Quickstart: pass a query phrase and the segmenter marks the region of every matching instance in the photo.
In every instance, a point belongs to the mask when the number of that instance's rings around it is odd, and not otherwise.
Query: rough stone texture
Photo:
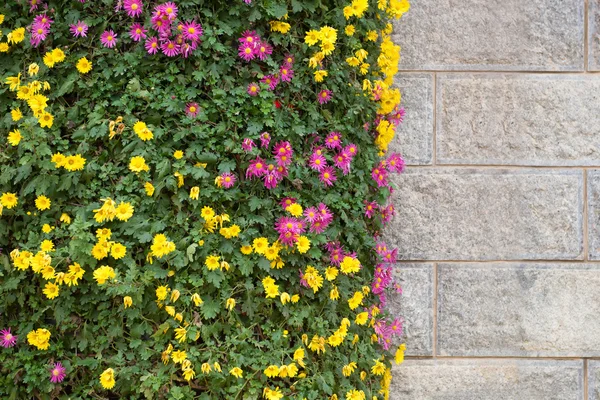
[[[600,400],[600,361],[596,360],[589,360],[588,363],[588,400]]]
[[[588,70],[593,71],[600,71],[600,0],[589,0],[588,21]]]
[[[487,0],[421,0],[413,1],[410,11],[395,23],[394,40],[402,46],[401,70],[477,70],[578,71],[584,69],[584,0],[507,0],[503,1]]]
[[[390,151],[401,153],[407,164],[422,165],[432,163],[433,141],[433,74],[398,74],[395,79],[395,86],[400,88],[402,96],[402,104],[406,111],[404,121],[398,128],[394,139],[389,146]]]
[[[599,76],[534,74],[530,75],[502,74],[438,74],[437,97],[437,159],[439,163],[454,164],[542,165],[546,166],[565,165],[600,165],[600,81]]]
[[[591,260],[600,260],[600,170],[589,170],[587,179],[588,183],[587,187],[588,205],[588,244],[589,248],[588,255]]]
[[[579,259],[583,258],[582,231],[582,201],[583,175],[581,171],[534,170],[527,169],[509,170],[488,169],[476,170],[461,168],[416,168],[392,177],[400,189],[394,192],[392,200],[397,207],[397,214],[384,232],[385,239],[399,248],[399,256],[406,260],[474,260]]]
[[[393,376],[390,400],[583,400],[583,361],[547,361],[507,360],[430,360],[408,361],[393,370]]]
[[[600,356],[600,300],[600,264],[554,263],[550,264],[530,263],[521,264],[507,263],[478,263],[474,264],[438,264],[438,330],[437,347],[439,355],[466,356],[525,356],[596,357]]]
[[[392,315],[400,316],[405,319],[404,330],[404,339],[407,344],[406,356],[433,356],[433,264],[412,264],[398,263],[394,270],[395,278],[401,282],[403,291],[402,295],[393,295],[388,298],[388,307]]]

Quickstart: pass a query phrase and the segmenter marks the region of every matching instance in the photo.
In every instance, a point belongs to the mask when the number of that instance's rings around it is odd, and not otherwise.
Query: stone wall
[[[399,189],[393,194],[398,213],[384,236],[401,251],[396,273],[404,282],[404,296],[390,300],[395,311],[406,318],[407,361],[394,369],[392,400],[439,400],[600,400],[600,181],[600,73],[600,0],[412,0],[412,9],[395,25],[394,40],[402,46],[401,71],[396,83],[401,89],[407,116],[391,148],[402,153],[409,165],[406,173],[395,177]]]

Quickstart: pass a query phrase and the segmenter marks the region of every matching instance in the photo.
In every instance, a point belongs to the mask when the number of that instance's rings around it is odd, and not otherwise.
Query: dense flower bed
[[[400,18],[409,8],[408,0],[202,1],[157,2],[145,0],[12,0],[0,6],[0,320],[0,398],[138,399],[388,399],[392,359],[402,363],[405,345],[399,345],[403,321],[385,311],[386,295],[401,288],[391,275],[397,252],[378,239],[379,232],[393,214],[389,174],[403,171],[403,158],[386,150],[403,116],[398,89],[392,87],[401,49],[391,41],[391,18]]]

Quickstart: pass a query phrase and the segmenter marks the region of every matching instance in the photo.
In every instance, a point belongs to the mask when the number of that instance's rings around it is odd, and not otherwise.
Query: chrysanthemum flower
[[[50,373],[50,381],[53,383],[59,383],[63,381],[66,376],[66,370],[60,362],[53,364]]]
[[[79,59],[76,65],[77,70],[82,74],[85,74],[92,70],[92,62],[88,61],[86,57],[82,57],[84,58]]]
[[[267,90],[272,91],[276,88],[279,82],[279,78],[275,75],[267,75],[262,78],[260,82],[265,84],[269,86]]]
[[[320,91],[318,95],[318,102],[321,104],[325,104],[329,102],[330,101],[332,97],[332,92],[329,90],[325,89],[321,91]]]
[[[261,147],[265,148],[268,147],[270,142],[271,138],[270,134],[267,132],[263,132],[260,136]]]
[[[200,24],[194,21],[184,22],[182,30],[183,36],[186,40],[188,40],[195,42],[201,38],[203,34],[203,30]]]
[[[311,156],[309,160],[309,166],[310,168],[319,172],[323,171],[324,168],[327,167],[327,162],[325,158],[322,154],[318,152],[314,152]]]
[[[19,129],[15,129],[15,130],[10,132],[8,135],[8,141],[11,146],[17,146],[20,142],[22,138],[21,134]]]
[[[162,53],[169,57],[173,57],[179,54],[180,50],[180,44],[179,46],[176,42],[169,40],[165,40],[163,44],[161,46],[160,45]]]
[[[116,45],[117,41],[116,39],[117,35],[111,30],[107,30],[102,33],[101,38],[101,42],[104,47],[108,48],[112,48]]]
[[[142,0],[125,0],[123,4],[124,8],[126,11],[128,16],[133,18],[138,16],[142,14],[143,9],[143,5],[141,1]]]
[[[16,343],[18,338],[14,335],[11,333],[11,329],[9,327],[8,329],[4,329],[0,331],[0,346],[7,348],[13,347]]]
[[[85,22],[79,20],[76,24],[70,25],[70,30],[73,36],[76,37],[85,37],[87,36],[88,26]]]
[[[112,368],[108,368],[101,374],[99,379],[101,384],[104,389],[111,389],[114,387],[115,383],[115,377],[114,379],[115,374],[113,369]]]
[[[270,45],[266,42],[260,42],[257,46],[256,52],[260,60],[265,60],[268,56],[272,54],[273,49],[271,45]]]
[[[285,65],[284,65],[280,68],[279,75],[282,82],[289,82],[293,79],[294,72],[289,66]]]
[[[255,31],[250,31],[246,30],[238,40],[238,41],[242,43],[246,43],[255,44],[259,42],[260,40],[259,36],[257,35]]]
[[[177,17],[178,9],[175,3],[171,2],[168,2],[160,6],[160,11],[161,11],[165,14],[166,14],[169,20],[173,20]]]
[[[195,118],[198,114],[200,110],[200,108],[198,104],[194,102],[191,102],[187,104],[186,109],[186,114],[191,118]]]
[[[242,149],[247,152],[250,152],[255,146],[255,144],[253,140],[249,138],[244,138],[242,142]]]
[[[236,181],[236,179],[235,175],[229,172],[226,172],[220,175],[222,184],[223,187],[227,189],[233,187]]]
[[[257,157],[257,158],[251,161],[249,166],[246,172],[246,178],[250,178],[263,176],[266,172],[267,170],[265,161],[259,157]]]
[[[158,52],[159,46],[158,39],[155,37],[150,37],[146,40],[145,44],[145,48],[149,54],[155,54]]]
[[[274,147],[273,153],[278,163],[278,165],[287,166],[292,163],[293,150],[290,143],[287,141],[278,142]]]
[[[247,93],[251,96],[257,96],[260,91],[260,87],[256,83],[252,82],[254,83],[250,83],[247,88]]]
[[[130,37],[135,41],[138,42],[143,39],[146,38],[146,34],[147,30],[140,24],[136,23],[131,26],[129,33]]]
[[[332,186],[333,184],[337,179],[335,174],[335,170],[331,167],[327,166],[321,171],[320,178],[321,182],[322,182],[327,186]]]
[[[395,153],[392,153],[388,158],[386,162],[387,167],[390,172],[402,173],[404,170],[405,163],[403,159],[399,154]]]
[[[246,61],[250,61],[254,59],[257,55],[255,50],[256,48],[255,44],[246,42],[243,42],[238,48],[238,56],[244,60]]]
[[[340,133],[338,132],[334,131],[330,132],[325,141],[325,146],[330,149],[341,149],[341,141],[342,137]]]

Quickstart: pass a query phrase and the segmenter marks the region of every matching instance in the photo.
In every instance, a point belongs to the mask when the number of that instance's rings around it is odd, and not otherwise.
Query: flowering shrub
[[[391,40],[390,18],[400,18],[409,8],[408,0],[285,1],[273,0],[156,2],[145,0],[14,0],[0,6],[0,316],[0,398],[140,399],[383,399],[389,396],[391,360],[402,361],[405,345],[398,346],[403,322],[385,311],[386,294],[400,288],[391,275],[397,253],[379,240],[378,233],[393,214],[389,173],[403,171],[403,158],[386,150],[403,116],[399,91],[392,87],[400,50]]]

